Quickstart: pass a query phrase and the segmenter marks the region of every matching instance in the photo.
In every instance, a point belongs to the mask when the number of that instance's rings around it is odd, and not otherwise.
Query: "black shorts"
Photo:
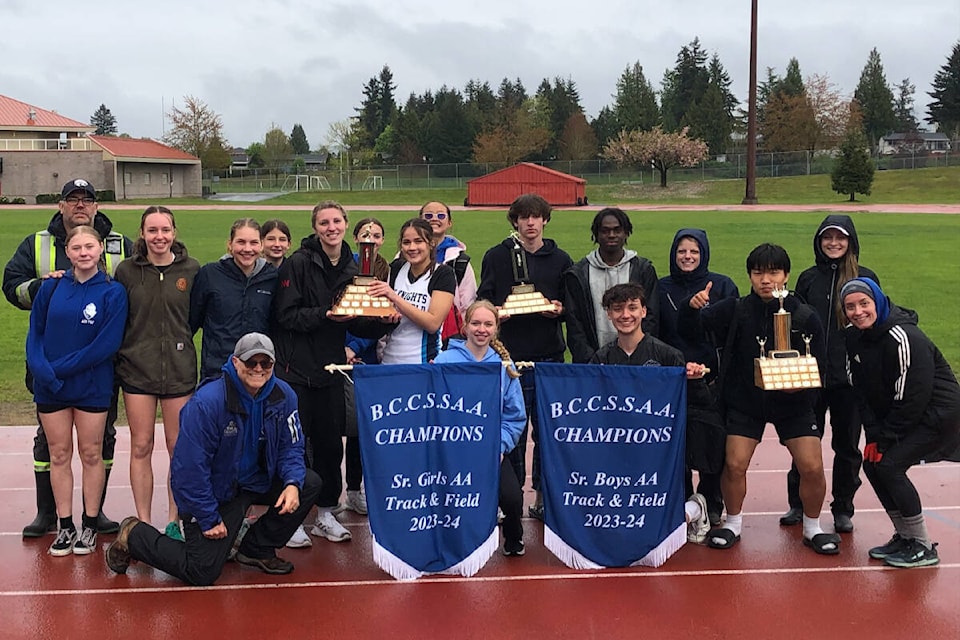
[[[48,414],[53,413],[67,409],[74,409],[89,413],[104,413],[108,412],[108,407],[101,407],[79,406],[55,403],[37,403],[37,412],[40,414]]]
[[[781,445],[794,438],[807,436],[820,438],[822,434],[812,407],[797,415],[770,421],[775,426]],[[733,409],[728,409],[726,417],[726,429],[727,435],[737,435],[761,441],[768,420],[753,417]]]
[[[123,392],[136,395],[145,395],[155,397],[160,400],[178,398],[194,394],[195,388],[185,392],[168,394],[160,394],[138,388],[121,381],[120,386]]]

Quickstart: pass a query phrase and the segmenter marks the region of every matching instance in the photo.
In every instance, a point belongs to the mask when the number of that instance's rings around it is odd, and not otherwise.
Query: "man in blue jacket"
[[[195,585],[210,585],[218,578],[235,542],[248,507],[254,504],[269,506],[249,529],[237,548],[236,561],[274,575],[291,573],[293,564],[275,555],[306,517],[320,492],[321,478],[305,467],[303,436],[297,410],[297,397],[288,384],[274,376],[275,348],[269,337],[258,333],[247,333],[236,344],[232,358],[222,367],[223,376],[204,382],[181,412],[181,428],[171,463],[171,488],[183,521],[184,543],[167,537],[148,524],[130,516],[122,522],[116,540],[106,549],[106,563],[113,571],[124,574],[133,558]]]

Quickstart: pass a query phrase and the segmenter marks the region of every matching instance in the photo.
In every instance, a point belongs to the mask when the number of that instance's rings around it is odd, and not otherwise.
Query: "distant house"
[[[231,160],[231,164],[229,169],[231,173],[235,170],[244,170],[249,168],[249,164],[250,158],[245,149],[238,147],[234,147],[229,150],[229,155]]]
[[[887,155],[905,153],[927,153],[940,154],[949,152],[951,148],[950,138],[945,134],[940,132],[933,133],[929,132],[908,132],[904,133],[892,133],[881,137],[878,146],[878,154]]]
[[[0,94],[0,195],[23,198],[31,204],[39,194],[58,194],[66,181],[80,177],[87,179],[100,191],[113,191],[118,199],[147,197],[156,198],[183,196],[199,196],[201,192],[200,180],[201,168],[199,159],[149,139],[118,138],[92,135],[96,127]]]

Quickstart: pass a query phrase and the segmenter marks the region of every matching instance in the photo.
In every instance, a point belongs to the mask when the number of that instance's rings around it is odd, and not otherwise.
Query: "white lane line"
[[[208,587],[193,587],[189,586],[128,588],[0,591],[0,597],[29,597],[107,595],[204,591],[236,591],[270,589],[331,588],[397,585],[421,585],[433,583],[494,583],[583,579],[639,579],[654,578],[765,575],[817,574],[822,573],[852,573],[886,571],[901,571],[893,567],[871,565],[867,566],[818,568],[781,568],[759,569],[619,572],[563,574],[549,574],[518,576],[463,577],[459,576],[433,576],[407,582],[392,580],[324,581],[296,583],[250,584],[234,585],[216,585]],[[960,562],[921,568],[943,570],[960,569]]]

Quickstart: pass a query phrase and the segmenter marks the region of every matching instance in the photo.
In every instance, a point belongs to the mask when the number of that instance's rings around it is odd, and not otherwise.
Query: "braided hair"
[[[506,363],[506,370],[509,377],[514,379],[519,378],[521,374],[517,370],[512,361],[511,355],[504,344],[495,336],[490,343],[491,348],[498,354],[503,362]],[[468,307],[464,314],[464,321],[465,325],[469,323],[473,314],[476,310],[481,308],[486,309],[491,312],[496,320],[496,329],[498,334],[501,322],[496,308],[489,300],[478,299]]]

